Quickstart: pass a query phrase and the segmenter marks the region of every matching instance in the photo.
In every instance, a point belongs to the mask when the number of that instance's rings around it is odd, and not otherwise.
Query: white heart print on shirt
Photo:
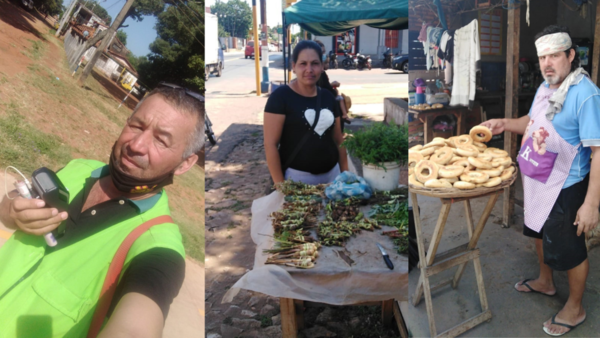
[[[321,136],[322,136],[325,131],[334,124],[335,119],[333,113],[329,109],[325,108],[320,110],[319,120],[315,128],[315,132]],[[311,127],[314,123],[316,112],[314,109],[307,109],[304,113],[305,118]]]

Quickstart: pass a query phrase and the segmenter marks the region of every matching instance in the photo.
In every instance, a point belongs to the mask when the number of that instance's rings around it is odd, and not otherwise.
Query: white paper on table
[[[271,194],[253,201],[252,207],[251,238],[257,244],[254,268],[239,279],[223,298],[222,303],[231,302],[240,289],[246,289],[277,297],[289,298],[338,305],[349,305],[372,301],[380,301],[392,299],[403,301],[408,299],[408,256],[398,254],[390,238],[380,234],[384,230],[392,230],[392,227],[384,227],[373,232],[364,230],[347,241],[345,247],[321,247],[315,268],[303,269],[270,264],[264,264],[268,256],[262,251],[274,247],[272,222],[269,215],[283,206],[285,196],[276,190]],[[381,243],[394,265],[394,270],[390,270],[386,265],[376,243]],[[343,250],[354,262],[351,267],[333,250]]]

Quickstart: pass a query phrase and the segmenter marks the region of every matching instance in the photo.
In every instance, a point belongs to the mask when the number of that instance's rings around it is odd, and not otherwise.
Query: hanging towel
[[[439,46],[442,35],[445,30],[443,28],[435,27],[428,27],[427,30],[427,39],[430,44],[431,45],[435,46]]]
[[[427,41],[427,28],[431,25],[427,24],[429,23],[423,22],[422,27],[419,34],[418,39],[420,42],[424,42]]]
[[[454,35],[454,57],[453,84],[452,95],[450,105],[460,105],[472,107],[476,91],[476,73],[479,68],[480,54],[480,47],[478,29],[478,22],[476,19],[467,25],[457,30]]]

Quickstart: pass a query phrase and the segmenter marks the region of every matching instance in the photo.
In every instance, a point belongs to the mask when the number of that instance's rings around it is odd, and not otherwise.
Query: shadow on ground
[[[41,40],[46,41],[46,38],[30,23],[36,19],[43,22],[50,27],[50,26],[44,19],[35,9],[30,12],[26,11],[20,4],[20,1],[12,0],[13,1],[5,0],[0,0],[0,7],[4,7],[0,12],[0,20],[22,31],[32,33]]]

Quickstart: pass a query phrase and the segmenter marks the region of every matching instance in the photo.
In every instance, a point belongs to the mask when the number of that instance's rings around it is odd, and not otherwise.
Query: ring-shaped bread
[[[494,187],[500,184],[501,184],[502,180],[500,177],[495,177],[491,178],[486,182],[482,184],[485,187]]]
[[[486,148],[487,150],[487,146],[485,144],[478,142],[474,141],[473,143],[473,147],[474,146],[481,152],[485,151]]]
[[[454,143],[457,148],[462,145],[472,145],[473,143],[473,139],[468,135],[462,135],[458,136],[454,139]]]
[[[474,183],[483,183],[489,180],[489,175],[483,172],[477,171],[470,171],[466,173],[463,173],[460,177],[461,181],[469,182]]]
[[[503,170],[502,166],[497,168],[487,169],[479,169],[475,170],[478,171],[485,172],[491,178],[500,176]]]
[[[478,159],[486,162],[491,162],[493,158],[492,158],[490,154],[481,153],[477,155],[477,157]]]
[[[458,165],[449,165],[447,166],[443,166],[439,168],[438,172],[438,176],[441,178],[453,178],[458,177],[464,173],[465,167]]]
[[[478,158],[474,157],[468,157],[468,162],[474,167],[480,169],[492,169],[493,167],[492,163],[490,162],[484,161]]]
[[[444,165],[448,164],[454,155],[453,153],[453,149],[449,147],[442,147],[431,155],[430,160],[440,165]]]
[[[496,167],[503,166],[501,167],[507,168],[511,166],[512,164],[512,160],[509,156],[502,158],[496,158],[492,159],[492,165]]]
[[[492,156],[492,158],[498,158],[507,157],[508,155],[508,153],[504,150],[496,148],[488,148],[483,152]]]
[[[418,187],[422,187],[424,186],[421,182],[417,181],[414,175],[415,174],[411,174],[410,176],[409,174],[409,178],[408,180],[410,185],[416,186]]]
[[[415,177],[419,182],[424,183],[429,180],[438,178],[438,172],[439,168],[436,163],[429,160],[423,160],[418,162],[414,170]],[[424,173],[427,169],[428,173]]]
[[[453,184],[453,187],[459,189],[464,190],[468,190],[475,189],[475,184],[469,182],[463,181],[458,181]]]
[[[426,181],[424,184],[425,187],[430,188],[451,188],[453,187],[451,183],[449,182],[436,179],[433,179]]]
[[[464,170],[468,170],[472,169],[472,165],[469,163],[467,158],[462,158],[462,159],[451,164],[452,165],[457,165],[462,166],[466,169]]]
[[[492,133],[490,129],[484,126],[479,125],[474,127],[470,130],[469,135],[474,141],[481,142],[487,142],[491,140],[492,138]]]
[[[458,177],[452,177],[450,178],[439,178],[439,180],[441,180],[449,182],[453,184],[454,183],[460,180],[459,179]]]
[[[472,145],[461,145],[456,148],[457,155],[458,154],[464,157],[476,157],[480,154],[479,150]]]
[[[506,169],[503,170],[500,176],[500,177],[502,180],[503,181],[509,180],[512,176],[515,170],[515,167],[511,166]]]
[[[425,156],[429,156],[429,155],[433,154],[436,149],[433,147],[428,147],[430,148],[425,148],[420,150],[421,155]]]

